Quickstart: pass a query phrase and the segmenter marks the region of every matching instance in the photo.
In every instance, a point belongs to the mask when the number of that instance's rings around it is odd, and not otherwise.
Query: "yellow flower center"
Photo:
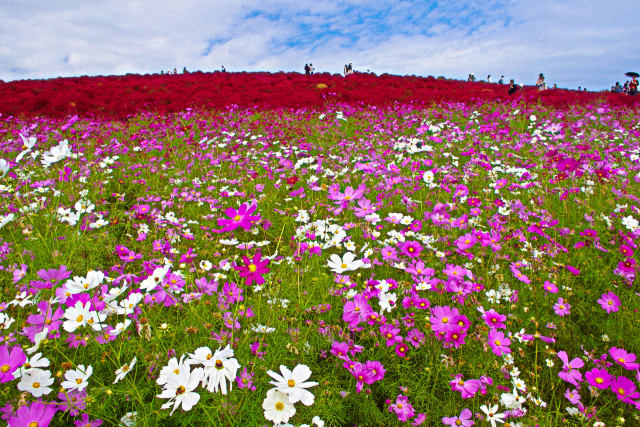
[[[34,421],[32,423],[31,421],[28,425],[28,427],[38,427],[39,423],[38,425],[38,422]]]
[[[248,267],[249,271],[252,272],[252,273],[257,271],[257,266],[254,264],[250,264]]]
[[[235,216],[234,216],[233,220],[236,221],[236,222],[241,220],[241,216],[237,215]]]
[[[501,341],[499,340],[495,340],[494,343],[498,346],[502,345],[501,344]]]
[[[186,390],[184,386],[180,385],[176,390],[176,396],[180,395],[185,393]]]
[[[596,377],[595,380],[596,383],[600,384],[604,383],[604,379],[600,377]]]
[[[216,360],[215,365],[216,369],[220,370],[221,369],[223,368],[223,363],[220,359]]]
[[[0,366],[0,371],[1,373],[5,373],[9,371],[10,370],[10,366],[7,364],[3,364],[5,365]]]
[[[346,269],[348,266],[346,264],[342,263],[341,266],[342,269]]]
[[[82,383],[82,379],[80,378],[78,378],[75,380],[77,384],[81,384]]]
[[[275,403],[275,409],[278,411],[282,411],[284,409],[284,405],[283,402],[279,401]]]
[[[40,387],[40,383],[38,382],[34,382],[32,385],[33,388],[36,389]]]
[[[76,320],[78,323],[82,322],[84,318],[83,315],[79,315]]]
[[[296,383],[295,382],[293,379],[289,379],[287,382],[288,386],[290,387],[294,387]]]
[[[618,394],[623,395],[625,394],[625,390],[621,388],[618,388]]]

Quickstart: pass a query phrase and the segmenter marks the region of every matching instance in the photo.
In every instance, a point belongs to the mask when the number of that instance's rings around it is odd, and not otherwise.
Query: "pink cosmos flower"
[[[391,347],[403,341],[403,337],[398,335],[400,328],[395,327],[393,324],[387,323],[380,326],[380,334],[382,338],[386,340],[387,347]]]
[[[582,374],[578,369],[584,367],[584,362],[579,358],[575,358],[570,361],[568,360],[568,356],[565,351],[561,351],[556,353],[563,363],[563,370],[558,375],[561,379],[574,385],[574,386],[578,386],[578,382],[583,381]]]
[[[553,306],[555,313],[560,316],[564,316],[570,314],[570,310],[571,306],[567,301],[562,298],[558,298],[558,299],[557,303]]]
[[[634,253],[633,249],[629,246],[624,244],[619,247],[619,251],[624,255],[627,257],[632,257]]]
[[[74,426],[79,427],[97,427],[103,424],[103,420],[97,419],[99,420],[90,420],[89,417],[86,413],[83,413],[80,420],[78,420],[74,421]]]
[[[460,391],[462,399],[472,398],[477,393],[481,386],[480,380],[474,379],[463,381],[463,374],[457,374],[454,380],[450,381],[449,385],[450,385],[452,391]]]
[[[396,249],[390,246],[385,246],[381,251],[383,261],[393,261],[397,260],[397,253]]]
[[[569,390],[571,389],[567,388],[564,396],[570,403],[574,405],[578,405],[579,402],[581,397],[577,390],[578,389]]]
[[[350,327],[357,327],[361,321],[365,321],[367,316],[372,310],[365,297],[360,294],[356,294],[353,299],[353,301],[347,301],[343,308],[343,320],[348,323]]]
[[[364,384],[373,384],[376,380],[373,372],[364,364],[355,361],[353,365],[350,369],[350,371],[357,381],[356,386],[356,390],[359,394],[362,390]]]
[[[411,258],[415,258],[419,257],[421,252],[423,249],[422,245],[416,241],[405,241],[400,244],[400,249],[403,255]]]
[[[16,414],[8,419],[8,424],[11,426],[29,426],[33,425],[38,426],[45,426],[49,425],[53,417],[57,411],[57,405],[46,404],[39,401],[35,401],[29,406],[22,406],[17,410]]]
[[[640,395],[636,390],[636,386],[633,382],[624,376],[621,376],[616,378],[610,385],[611,390],[616,394],[618,399],[626,403],[634,403],[632,399],[637,399]]]
[[[212,230],[218,233],[222,233],[234,230],[241,226],[245,231],[250,229],[254,223],[260,219],[260,215],[256,216],[252,215],[255,211],[258,205],[254,202],[252,204],[246,203],[242,204],[238,209],[229,208],[224,211],[225,215],[229,217],[229,219],[218,218],[217,224],[223,228],[219,230]]]
[[[467,408],[462,410],[459,416],[449,417],[443,417],[441,422],[445,425],[459,427],[467,427],[475,425],[474,424],[472,411]]]
[[[607,370],[603,368],[594,368],[589,371],[585,372],[585,378],[589,385],[596,388],[601,389],[608,389],[613,380],[612,374],[609,374]]]
[[[464,276],[468,276],[468,270],[464,267],[452,264],[447,264],[443,272],[446,276],[453,280],[463,280]]]
[[[242,258],[244,265],[236,265],[234,269],[240,273],[238,273],[240,277],[246,277],[246,286],[251,286],[252,283],[261,284],[265,282],[263,275],[269,273],[270,269],[266,266],[270,263],[270,259],[262,259],[261,253],[257,252],[250,260],[245,254]]]
[[[511,342],[507,337],[505,337],[504,333],[493,329],[489,331],[488,339],[488,343],[492,350],[497,356],[501,356],[508,353],[511,353],[509,346]]]
[[[7,345],[0,346],[0,384],[14,380],[13,373],[25,363],[27,359],[21,347],[18,344],[10,349]]]
[[[579,270],[574,267],[570,265],[567,265],[565,266],[568,271],[575,276],[579,275],[580,274],[580,270]]]
[[[456,239],[455,243],[458,249],[463,250],[469,249],[471,248],[477,243],[478,239],[471,233],[465,233],[467,234],[461,236],[457,239]]]
[[[37,304],[40,314],[32,314],[27,317],[27,323],[32,326],[24,327],[23,332],[34,344],[35,342],[35,335],[38,333],[43,331],[45,327],[51,332],[58,330],[63,321],[60,320],[64,315],[64,311],[59,306],[54,313],[48,301],[42,301]]]
[[[398,395],[395,403],[391,404],[389,407],[389,412],[394,412],[397,416],[399,421],[404,422],[415,415],[413,406],[409,402],[407,397],[402,395]]]
[[[636,355],[633,353],[629,353],[625,350],[621,348],[613,347],[608,351],[614,361],[623,367],[628,370],[635,370],[640,368],[640,364],[636,363]]]
[[[395,350],[397,356],[402,358],[406,357],[406,354],[408,350],[408,345],[402,342],[400,342],[396,345]]]
[[[543,287],[545,291],[545,295],[548,293],[546,292],[553,293],[555,293],[554,294],[558,292],[558,288],[557,287],[554,283],[547,281],[545,281]]]
[[[482,318],[485,322],[490,328],[498,329],[502,329],[506,328],[504,321],[506,320],[506,316],[498,313],[493,309],[486,311],[482,314]]]
[[[609,315],[612,312],[617,312],[621,303],[619,297],[613,292],[609,291],[608,293],[602,294],[600,299],[596,300]]]

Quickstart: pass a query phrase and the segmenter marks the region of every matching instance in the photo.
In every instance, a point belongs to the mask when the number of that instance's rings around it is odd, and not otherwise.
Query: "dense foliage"
[[[278,108],[314,107],[336,102],[353,104],[386,105],[395,102],[416,102],[426,104],[445,101],[454,102],[513,100],[554,106],[589,105],[601,99],[613,106],[638,105],[638,98],[620,94],[556,90],[538,91],[534,86],[526,86],[511,97],[507,94],[509,86],[479,82],[472,83],[428,77],[383,75],[379,76],[357,73],[345,78],[339,75],[321,74],[309,76],[296,73],[195,73],[173,75],[138,75],[67,78],[17,81],[0,84],[0,113],[7,115],[44,115],[61,117],[69,114],[90,115],[113,118],[121,118],[141,111],[164,112],[178,112],[190,108],[222,108],[232,105],[243,107]]]

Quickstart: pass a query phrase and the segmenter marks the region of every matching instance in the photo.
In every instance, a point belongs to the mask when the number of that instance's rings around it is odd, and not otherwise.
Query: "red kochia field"
[[[274,108],[287,107],[311,107],[333,102],[384,105],[393,102],[415,102],[428,103],[445,101],[464,102],[479,100],[520,100],[552,106],[585,105],[601,101],[613,106],[638,105],[638,99],[619,94],[553,90],[539,92],[533,87],[527,87],[510,98],[507,93],[508,86],[479,82],[474,83],[430,77],[358,74],[346,77],[326,73],[307,76],[297,73],[195,73],[174,75],[137,75],[66,78],[43,80],[29,80],[0,83],[0,113],[7,115],[33,115],[63,116],[71,114],[93,114],[110,118],[127,116],[140,111],[175,112],[191,107],[200,108],[218,108],[229,106]]]

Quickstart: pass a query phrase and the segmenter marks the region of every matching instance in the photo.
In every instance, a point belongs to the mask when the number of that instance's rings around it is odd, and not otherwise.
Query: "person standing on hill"
[[[498,84],[502,85],[503,83],[504,85],[504,75],[501,75],[500,79],[498,80]]]
[[[306,76],[310,75],[310,68],[309,64],[305,64],[304,68],[305,74]]]
[[[634,76],[630,82],[629,85],[629,95],[636,95],[638,91],[638,87],[639,81],[638,83],[638,78]]]
[[[509,87],[508,92],[509,95],[513,95],[516,91],[518,87],[514,82],[514,79],[512,79],[511,78]]]
[[[537,87],[539,91],[546,90],[547,88],[545,81],[544,75],[541,73],[540,73],[536,83],[536,87]]]

